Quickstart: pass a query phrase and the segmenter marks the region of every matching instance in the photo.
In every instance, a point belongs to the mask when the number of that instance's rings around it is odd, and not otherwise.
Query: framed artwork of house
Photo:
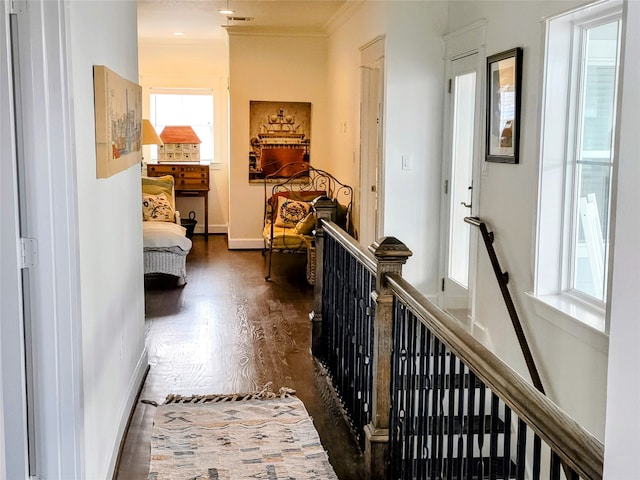
[[[250,101],[249,164],[249,182],[263,182],[266,177],[275,181],[292,176],[310,165],[311,103],[305,102],[288,102]]]
[[[96,178],[106,178],[141,162],[142,157],[141,144],[142,102],[142,90],[141,86],[122,77],[104,66],[93,65],[96,149]]]

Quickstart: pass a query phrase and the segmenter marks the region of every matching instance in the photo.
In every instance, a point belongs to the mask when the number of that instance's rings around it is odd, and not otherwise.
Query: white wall
[[[640,369],[640,350],[638,346],[640,339],[640,325],[638,318],[640,303],[638,272],[640,272],[640,225],[637,214],[640,203],[640,158],[640,138],[637,133],[637,126],[640,121],[640,95],[636,87],[640,78],[640,66],[637,61],[640,51],[640,3],[632,1],[626,4],[627,35],[625,41],[623,81],[620,121],[620,144],[617,177],[618,200],[615,212],[615,247],[613,253],[610,332],[610,349],[608,379],[605,448],[605,478],[612,479],[634,478],[638,476],[637,455],[640,450]]]
[[[270,101],[311,102],[312,115],[311,124],[311,165],[330,170],[332,163],[328,154],[330,137],[327,130],[328,118],[326,74],[326,38],[315,36],[289,36],[244,34],[240,29],[230,29],[229,38],[230,80],[230,111],[229,248],[262,248],[264,191],[262,183],[248,183],[249,127],[249,104],[251,100]]]
[[[359,188],[360,48],[378,36],[385,36],[385,55],[384,144],[384,202],[381,206],[384,210],[384,235],[397,237],[408,245],[414,254],[403,270],[405,277],[424,293],[433,293],[437,290],[441,154],[444,75],[443,48],[442,36],[445,32],[447,11],[445,2],[366,2],[331,35],[329,42],[329,75],[331,115],[331,157],[336,169],[343,171],[351,184]],[[402,170],[401,157],[408,154],[412,160],[412,170]],[[345,120],[351,128],[339,133],[338,125]]]
[[[212,89],[214,97],[214,163],[211,167],[210,174],[209,210],[209,233],[227,233],[229,201],[228,177],[228,50],[226,41],[187,41],[177,37],[171,40],[141,40],[138,46],[140,83],[143,88],[143,110],[146,119],[149,114],[149,97],[152,88],[197,88]],[[204,211],[202,198],[179,198],[176,202],[183,218],[187,217],[189,212],[193,210],[198,221],[196,232],[204,232]]]
[[[113,2],[109,1],[78,2],[70,0],[67,4],[69,21],[68,31],[71,48],[71,76],[74,114],[77,172],[78,228],[80,248],[81,304],[84,378],[85,478],[106,478],[111,475],[125,424],[147,362],[144,344],[144,300],[143,281],[140,168],[136,165],[109,178],[96,179],[96,170],[92,65],[104,65],[132,82],[138,80],[136,1]]]
[[[544,36],[543,17],[563,12],[586,2],[538,1],[523,2],[481,1],[450,2],[448,30],[452,32],[480,19],[487,19],[486,56],[519,46],[524,48],[521,126],[520,163],[516,165],[488,163],[486,175],[481,177],[479,215],[496,234],[495,247],[503,269],[509,272],[509,287],[531,345],[548,395],[594,435],[603,441],[606,396],[607,336],[576,323],[569,325],[552,323],[538,314],[525,292],[533,292],[533,287],[540,123]],[[487,330],[492,348],[508,363],[527,378],[528,374],[485,250],[481,243],[478,266],[476,321]]]

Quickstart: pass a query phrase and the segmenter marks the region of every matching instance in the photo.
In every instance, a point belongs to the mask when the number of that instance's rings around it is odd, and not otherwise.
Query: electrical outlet
[[[402,170],[411,170],[411,159],[410,155],[402,155]]]

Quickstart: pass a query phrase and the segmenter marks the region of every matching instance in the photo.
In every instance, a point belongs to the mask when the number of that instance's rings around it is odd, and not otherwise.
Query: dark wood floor
[[[364,479],[362,456],[331,395],[325,377],[318,372],[310,352],[310,323],[308,316],[313,304],[313,288],[305,280],[305,260],[303,255],[275,254],[271,282],[264,281],[266,262],[260,251],[228,250],[225,236],[212,234],[206,242],[203,236],[196,235],[187,262],[188,284],[178,288],[171,277],[149,277],[145,279],[146,339],[150,368],[126,436],[115,478],[123,480],[145,480],[148,474],[151,431],[155,407],[142,401],[149,400],[162,403],[168,393],[184,395],[245,392],[259,390],[270,381],[275,392],[282,386],[293,388],[304,403],[315,424],[330,461],[341,480]]]

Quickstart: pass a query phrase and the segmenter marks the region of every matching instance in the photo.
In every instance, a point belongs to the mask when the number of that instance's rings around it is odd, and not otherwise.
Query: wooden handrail
[[[464,221],[479,228],[502,295],[511,320],[532,381],[534,385],[540,392],[545,393],[543,385],[529,345],[507,285],[509,278],[507,272],[503,272],[500,266],[493,244],[494,237],[493,232],[489,232],[485,223],[477,217],[465,217]]]
[[[387,274],[385,278],[389,287],[397,298],[402,302],[459,358],[555,452],[561,459],[564,464],[568,465],[583,478],[595,479],[602,478],[604,447],[600,442],[544,395],[513,370],[470,334],[449,314],[432,303],[400,276],[396,274]]]

